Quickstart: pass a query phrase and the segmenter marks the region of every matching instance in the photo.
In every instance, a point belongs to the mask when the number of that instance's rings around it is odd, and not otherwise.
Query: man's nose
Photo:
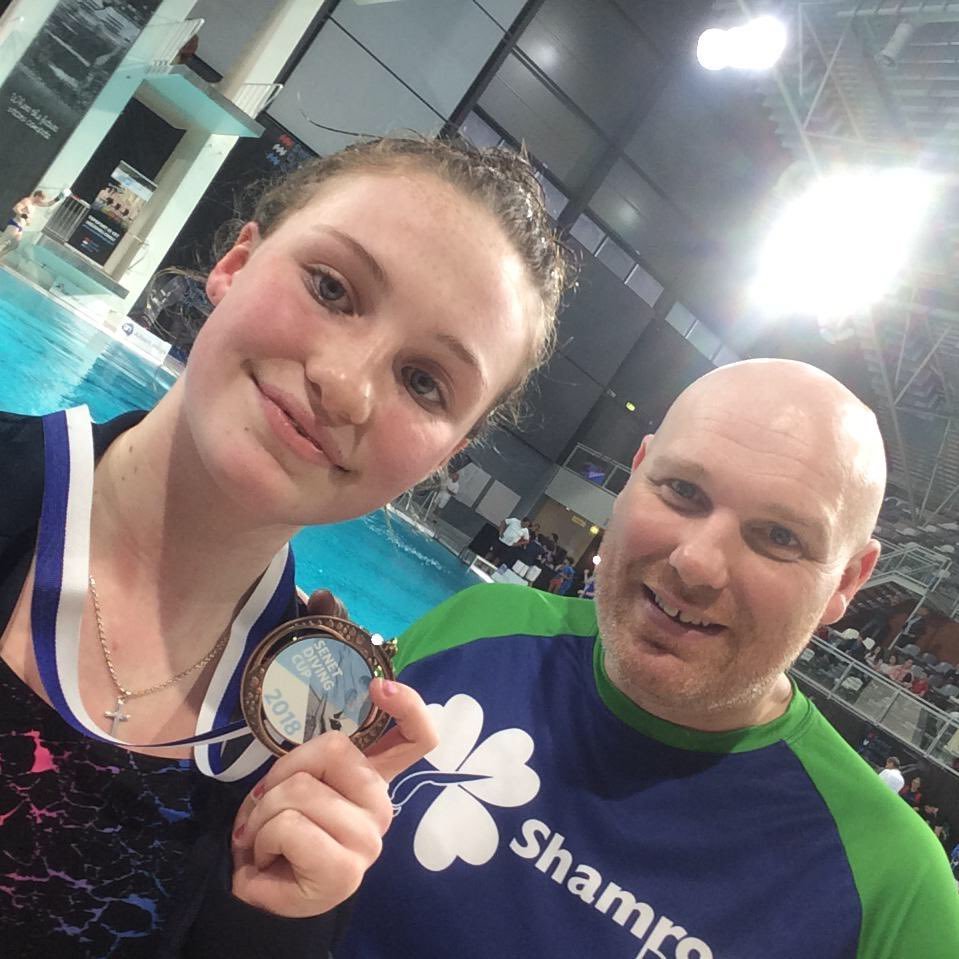
[[[718,590],[725,587],[729,580],[729,556],[731,531],[725,528],[724,521],[716,516],[690,521],[681,539],[670,556],[669,561],[685,585],[691,588],[702,587]]]

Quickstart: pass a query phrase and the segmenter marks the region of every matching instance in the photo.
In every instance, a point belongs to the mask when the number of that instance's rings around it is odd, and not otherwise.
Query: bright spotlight
[[[592,561],[593,565],[598,566],[601,562],[601,556],[597,554],[593,556]]]
[[[741,26],[725,30],[714,28],[707,30],[700,36],[697,47],[697,56],[700,63],[705,69],[715,71],[727,68],[756,71],[769,69],[780,59],[787,42],[786,26],[774,16],[761,16]]]
[[[822,322],[839,320],[865,310],[893,287],[906,261],[934,194],[934,178],[911,168],[837,173],[819,179],[802,195],[784,209],[761,250],[757,277],[752,292],[758,306],[770,315],[813,315]]]

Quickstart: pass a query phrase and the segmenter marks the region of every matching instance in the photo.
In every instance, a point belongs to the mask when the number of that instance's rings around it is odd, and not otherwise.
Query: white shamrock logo
[[[439,745],[424,758],[437,770],[409,774],[395,784],[391,794],[397,815],[414,793],[427,786],[440,787],[440,792],[423,815],[414,837],[414,852],[418,861],[430,871],[443,871],[459,858],[472,865],[482,865],[490,860],[498,847],[499,833],[495,822],[484,804],[501,807],[515,807],[530,802],[537,794],[541,785],[538,774],[526,764],[534,749],[533,739],[519,727],[499,730],[477,745],[485,716],[481,705],[469,695],[456,694],[444,705],[432,704],[428,707],[439,734]]]

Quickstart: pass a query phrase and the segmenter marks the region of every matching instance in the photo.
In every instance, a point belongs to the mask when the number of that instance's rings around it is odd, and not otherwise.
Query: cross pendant
[[[116,737],[121,723],[126,721],[131,717],[122,711],[125,701],[123,697],[118,697],[114,710],[105,712],[104,716],[112,720],[110,735]]]

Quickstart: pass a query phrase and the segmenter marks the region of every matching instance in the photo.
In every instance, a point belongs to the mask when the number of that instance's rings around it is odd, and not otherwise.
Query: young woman
[[[237,680],[250,649],[264,633],[298,613],[287,542],[301,526],[342,521],[380,507],[445,463],[499,410],[511,404],[549,347],[566,264],[529,165],[516,155],[430,141],[390,139],[366,143],[304,166],[266,194],[207,280],[214,309],[194,345],[187,371],[154,410],[91,427],[82,410],[43,418],[1,415],[0,515],[0,929],[5,954],[61,956],[324,955],[343,918],[337,907],[356,889],[391,819],[385,782],[433,747],[434,735],[423,702],[402,684],[373,682],[371,698],[396,719],[396,727],[364,756],[342,734],[323,735],[268,766],[256,743],[210,744],[211,730],[237,713]]]

